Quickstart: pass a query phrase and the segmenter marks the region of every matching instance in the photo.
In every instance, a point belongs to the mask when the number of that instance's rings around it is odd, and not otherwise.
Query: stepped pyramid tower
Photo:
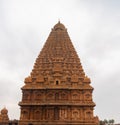
[[[4,107],[0,112],[0,125],[8,125],[9,123],[8,110]]]
[[[92,99],[92,96],[93,88],[90,84],[90,79],[86,76],[84,72],[78,56],[72,43],[65,27],[62,23],[58,22],[53,28],[49,35],[49,36],[34,65],[34,67],[29,77],[25,78],[25,84],[22,88],[22,99],[19,103],[21,110],[19,125],[98,125],[98,118],[94,116],[93,112],[95,105],[95,104]]]

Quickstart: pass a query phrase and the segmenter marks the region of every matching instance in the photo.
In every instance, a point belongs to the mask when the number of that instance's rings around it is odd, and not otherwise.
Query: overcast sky
[[[92,82],[91,85],[94,87],[93,98],[96,105],[94,114],[99,116],[100,119],[113,119],[117,122],[120,122],[120,57],[120,0],[0,0],[0,110],[5,106],[9,111],[9,115],[10,119],[19,119],[20,110],[19,109],[18,103],[21,99],[22,94],[20,89],[24,84],[24,78],[29,75],[33,67],[33,65],[53,26],[57,23],[59,19],[65,25],[67,29],[71,39],[81,60],[82,65],[86,75],[90,77]]]

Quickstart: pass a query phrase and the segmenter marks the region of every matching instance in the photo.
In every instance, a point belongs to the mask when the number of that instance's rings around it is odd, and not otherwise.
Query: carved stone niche
[[[43,83],[44,81],[44,77],[42,75],[38,75],[40,76],[37,76],[36,82],[39,83]]]
[[[38,109],[34,111],[34,120],[41,120],[42,118],[41,117],[42,113],[41,115],[41,110],[38,110]]]
[[[29,91],[24,91],[23,94],[22,100],[25,101],[29,101],[30,100],[30,96],[31,96]]]
[[[66,120],[68,117],[68,113],[66,108],[62,107],[61,107],[59,112],[60,118],[60,120]]]
[[[86,110],[85,113],[85,119],[90,120],[94,119],[93,118],[93,112],[90,110]]]
[[[61,91],[60,94],[60,99],[63,100],[68,100],[68,93],[64,91]]]
[[[71,76],[71,82],[76,83],[78,83],[78,75],[75,74]]]
[[[60,80],[59,79],[55,79],[54,84],[55,85],[60,85]]]
[[[21,112],[21,114],[20,119],[23,120],[28,120],[29,118],[29,111],[25,109],[24,108]]]
[[[75,109],[76,110],[72,110],[72,120],[76,120],[80,119],[80,114],[79,110]]]
[[[54,107],[47,107],[46,112],[46,119],[51,121],[52,120],[53,122],[54,118]]]
[[[52,85],[54,84],[54,80],[53,77],[49,76],[48,77],[48,82],[51,86]]]
[[[92,94],[90,92],[86,92],[85,94],[84,92],[84,100],[87,101],[92,101]]]
[[[53,92],[49,92],[48,94],[47,92],[46,99],[49,100],[54,100],[55,98],[55,96]]]
[[[35,92],[34,90],[34,99],[35,101],[39,101],[44,99],[43,92],[41,91],[36,90]]]
[[[61,64],[57,64],[55,63],[53,68],[53,72],[61,72],[62,70]]]
[[[72,100],[77,100],[75,101],[80,100],[80,96],[79,93],[75,92],[73,92],[72,95]]]

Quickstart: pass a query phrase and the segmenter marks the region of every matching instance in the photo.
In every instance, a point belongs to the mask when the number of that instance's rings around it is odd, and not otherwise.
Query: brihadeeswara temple
[[[94,115],[94,110],[95,104],[92,98],[93,87],[89,84],[91,83],[90,79],[85,74],[79,58],[75,49],[68,34],[67,30],[63,24],[59,21],[52,29],[41,51],[36,60],[32,71],[29,76],[25,78],[24,85],[22,88],[22,98],[19,104],[21,112],[20,113],[20,119],[18,122],[19,125],[98,125],[99,121],[98,117]]]

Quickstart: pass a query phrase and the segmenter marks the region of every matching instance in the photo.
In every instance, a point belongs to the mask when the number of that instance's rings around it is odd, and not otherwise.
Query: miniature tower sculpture
[[[34,67],[30,75],[26,78],[25,79],[25,84],[22,88],[22,100],[19,104],[21,108],[21,111],[19,125],[98,125],[98,118],[94,116],[93,112],[95,105],[95,104],[92,99],[92,97],[93,87],[89,84],[91,83],[90,79],[86,76],[84,72],[79,58],[75,50],[65,27],[62,23],[58,22],[53,28],[49,35],[49,36],[44,46],[36,60]]]
[[[8,125],[9,121],[8,114],[8,110],[5,108],[4,107],[1,111],[0,116],[0,125]]]

